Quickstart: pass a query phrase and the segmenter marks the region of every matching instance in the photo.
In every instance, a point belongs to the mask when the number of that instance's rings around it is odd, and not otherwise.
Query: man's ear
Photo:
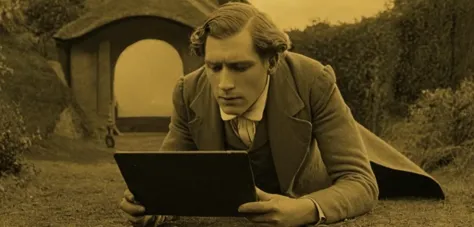
[[[270,67],[270,68],[274,68],[276,65],[278,60],[278,56],[277,55],[270,57],[269,61]]]
[[[278,61],[278,56],[273,56],[268,59],[268,72],[269,74],[273,74],[274,71],[277,63]]]

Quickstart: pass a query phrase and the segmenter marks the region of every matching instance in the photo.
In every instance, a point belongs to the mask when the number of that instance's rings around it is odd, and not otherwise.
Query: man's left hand
[[[257,195],[260,201],[256,202],[245,203],[239,207],[239,212],[247,214],[246,218],[251,221],[256,223],[265,224],[266,226],[279,227],[295,227],[316,221],[316,209],[313,202],[308,199],[296,199],[276,194],[267,193],[257,188],[256,189]]]

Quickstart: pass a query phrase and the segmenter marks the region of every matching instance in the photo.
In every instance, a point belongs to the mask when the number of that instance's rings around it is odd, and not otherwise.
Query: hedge
[[[474,16],[474,2],[470,0],[395,0],[393,8],[386,10],[371,18],[363,18],[359,23],[334,25],[319,21],[309,26],[302,31],[294,30],[287,31],[293,43],[295,51],[316,59],[325,64],[331,64],[337,73],[338,83],[344,96],[356,119],[364,125],[378,134],[383,130],[384,123],[393,117],[407,117],[409,105],[414,103],[420,95],[422,90],[448,87],[456,88],[465,77],[471,74],[474,68],[474,29],[470,29]]]

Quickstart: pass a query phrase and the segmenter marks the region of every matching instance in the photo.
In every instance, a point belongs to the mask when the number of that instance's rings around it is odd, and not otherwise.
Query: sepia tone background
[[[176,78],[183,74],[182,67],[182,62],[170,45],[164,42],[146,40],[137,42],[127,47],[121,54],[115,68],[116,83],[115,85],[117,100],[120,104],[118,110],[119,116],[169,116],[172,108],[170,93]],[[310,24],[312,20],[323,19],[335,24],[342,22],[352,23],[357,19],[363,16],[368,17],[373,16],[387,6],[384,0],[343,1],[305,0],[295,1],[279,0],[275,1],[251,0],[252,4],[268,14],[281,29],[302,29]],[[140,98],[143,102],[134,102],[135,98]],[[155,75],[167,75],[161,77]],[[141,80],[135,80],[138,76]]]
[[[61,45],[59,61],[65,71],[65,77],[75,94],[78,102],[89,117],[97,119],[100,125],[106,124],[109,116],[109,103],[114,97],[117,105],[112,117],[116,122],[119,130],[125,132],[129,131],[151,132],[155,131],[166,132],[172,108],[171,95],[174,83],[178,78],[198,68],[202,63],[201,59],[189,55],[187,37],[199,21],[217,5],[211,2],[187,1],[176,3],[177,8],[170,4],[167,9],[147,1],[134,3],[134,8],[131,3],[106,1],[100,7],[60,29],[55,36],[57,43]],[[276,2],[262,1],[250,1],[257,7],[269,14],[283,30],[302,29],[318,18],[336,24],[341,22],[352,23],[358,18],[372,16],[384,9],[387,5],[382,1],[368,1],[364,4],[340,5],[338,2],[332,3],[325,1],[314,2],[306,1],[295,2],[287,1]],[[105,10],[110,10],[110,19],[94,19]],[[284,17],[285,12],[293,15]],[[145,15],[153,15],[156,17],[145,17]]]
[[[137,150],[157,150],[167,130],[171,108],[171,92],[177,78],[200,66],[203,60],[192,56],[187,49],[189,34],[222,0],[133,0],[0,0],[0,226],[129,226],[118,205],[126,186],[112,157],[114,149]],[[470,0],[395,0],[390,2],[379,0],[338,1],[308,0],[249,0],[253,5],[270,15],[280,27],[286,31],[293,43],[293,50],[334,66],[342,93],[357,120],[393,145],[441,182],[447,196],[446,202],[415,200],[381,201],[372,212],[359,218],[347,220],[334,226],[472,226],[474,209],[473,185],[474,149],[474,83],[472,79],[474,67],[474,3]],[[252,226],[246,219],[184,218],[175,223],[179,226]],[[116,123],[119,132],[114,135],[115,148],[107,148],[104,139],[107,125]]]

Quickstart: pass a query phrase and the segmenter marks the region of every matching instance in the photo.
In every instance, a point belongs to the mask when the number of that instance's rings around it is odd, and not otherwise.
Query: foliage
[[[336,27],[324,22],[318,22],[302,31],[295,30],[288,32],[293,43],[295,52],[299,52],[318,60],[325,64],[331,64],[335,69],[340,89],[356,119],[373,131],[378,131],[376,122],[382,122],[388,114],[389,106],[394,99],[391,87],[395,69],[393,62],[397,62],[399,49],[394,30],[391,25],[392,16],[388,13],[384,13],[375,18],[365,19],[356,24],[342,24]]]
[[[83,12],[85,0],[0,0],[2,6],[0,9],[0,24],[6,32],[14,33],[20,31],[18,28],[25,27],[30,31],[39,36],[44,35],[48,35],[50,36],[64,25],[77,18]]]
[[[24,7],[25,0],[0,0],[0,34],[3,32],[17,32],[22,31],[22,26],[25,22],[25,17],[23,12],[25,5]]]
[[[460,88],[454,91],[450,88],[444,89],[435,89],[432,91],[423,91],[421,97],[415,104],[410,107],[410,116],[409,121],[424,126],[420,134],[424,138],[414,144],[420,147],[427,149],[441,146],[450,145],[458,146],[470,140],[474,139],[474,107],[474,81],[465,80],[461,84]]]
[[[288,32],[294,46],[293,50],[316,59],[325,64],[330,64],[334,67],[342,93],[357,120],[379,135],[387,118],[407,116],[409,105],[414,103],[420,95],[422,90],[439,88],[456,87],[465,76],[474,69],[474,29],[469,29],[474,19],[474,14],[468,12],[474,11],[474,2],[467,0],[394,0],[394,7],[380,13],[375,17],[369,19],[365,18],[354,24],[331,25],[325,22],[316,21],[310,26],[302,31],[292,30]]]
[[[19,108],[18,105],[12,104],[5,93],[0,93],[0,117],[0,177],[5,174],[12,173],[19,173],[23,166],[20,158],[23,153],[28,150],[31,145],[33,140],[42,138],[35,134],[31,134],[27,133],[24,120]],[[0,90],[4,84],[6,80],[13,76],[13,70],[5,64],[5,57],[0,50]]]
[[[27,45],[36,49],[45,57],[55,58],[54,44],[52,37],[61,27],[80,16],[84,11],[85,0],[0,0],[0,4],[3,6],[0,10],[0,33],[14,34],[17,36],[22,36],[25,40]]]
[[[395,86],[398,101],[409,104],[416,100],[420,94],[420,90],[429,89],[453,87],[460,83],[459,77],[455,75],[454,48],[453,43],[456,19],[452,17],[456,14],[456,9],[453,0],[444,0],[416,1],[398,0],[394,12],[399,12],[399,17],[394,21],[394,25],[398,31],[398,38],[400,41],[401,56],[396,69],[398,77]],[[401,112],[406,113],[407,108]]]
[[[6,103],[3,97],[0,101],[0,111],[3,113],[0,116],[0,127],[2,130],[0,133],[0,177],[6,173],[11,173],[15,174],[20,172],[23,163],[20,160],[21,155],[26,151],[27,151],[32,144],[32,137],[27,136],[26,129],[24,122],[18,107],[10,104]]]
[[[11,102],[17,103],[26,125],[26,129],[29,133],[40,132],[43,137],[49,136],[53,131],[60,114],[65,108],[71,105],[77,110],[77,103],[67,87],[63,85],[45,58],[51,58],[51,54],[56,52],[51,36],[64,24],[76,18],[81,12],[83,0],[0,0],[6,3],[7,7],[0,14],[0,18],[8,18],[0,22],[4,29],[0,37],[0,42],[5,46],[4,61],[10,68],[15,69],[15,77],[9,77],[6,85],[2,87],[2,93],[9,96]],[[12,25],[5,30],[5,24]],[[73,119],[78,121],[82,124],[81,120]]]
[[[36,35],[40,36],[44,35],[51,36],[63,26],[68,23],[77,18],[81,14],[84,7],[84,0],[36,0],[31,2],[29,7],[25,11],[25,15],[27,19],[27,24]]]
[[[6,36],[2,36],[0,41],[4,46],[3,54],[5,57],[4,63],[14,70],[14,76],[9,76],[8,78],[4,78],[6,83],[2,88],[2,94],[7,95],[10,101],[18,104],[26,125],[28,133],[35,133],[39,128],[43,137],[52,132],[60,114],[68,105],[73,98],[67,87],[63,85],[49,64],[38,53],[25,48],[14,37]]]
[[[4,56],[2,51],[4,47],[0,46],[0,91],[2,91],[2,86],[5,82],[5,78],[6,78],[12,75],[13,73],[13,69],[9,67],[5,64],[6,57]]]
[[[442,89],[424,90],[418,100],[409,107],[409,117],[396,128],[396,140],[402,143],[403,148],[413,151],[408,153],[411,158],[421,164],[424,169],[432,169],[444,164],[454,161],[460,161],[461,166],[465,166],[467,162],[472,161],[474,157],[474,117],[474,102],[474,81],[471,79],[465,79],[457,89],[446,88]]]

